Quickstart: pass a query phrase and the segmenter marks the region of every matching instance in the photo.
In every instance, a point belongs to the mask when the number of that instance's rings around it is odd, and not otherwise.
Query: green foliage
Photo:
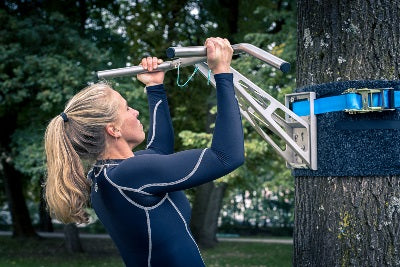
[[[165,49],[171,46],[201,45],[208,36],[224,36],[237,43],[248,42],[260,47],[292,63],[292,71],[285,75],[261,62],[248,56],[238,56],[231,65],[281,102],[285,94],[291,92],[295,85],[296,22],[295,1],[262,0],[248,1],[239,1],[236,29],[232,30],[228,17],[232,8],[223,1],[211,0],[177,0],[169,1],[159,0],[137,1],[120,0],[111,2],[94,0],[82,7],[76,7],[76,1],[43,1],[43,5],[27,2],[35,7],[28,12],[23,8],[24,2],[19,2],[15,11],[0,10],[0,119],[16,121],[10,130],[12,158],[15,167],[31,179],[31,184],[35,186],[44,173],[43,135],[47,122],[62,111],[67,100],[75,93],[90,83],[96,81],[95,71],[138,64],[142,56],[153,55],[164,59]],[[289,171],[280,157],[248,124],[244,122],[246,161],[245,165],[220,180],[229,184],[225,207],[226,211],[232,208],[229,201],[238,194],[246,193],[257,201],[253,207],[261,206],[262,191],[267,188],[280,198],[280,192],[285,192],[280,200],[293,197],[293,182]],[[165,80],[176,136],[175,150],[209,146],[211,141],[210,126],[214,112],[209,112],[215,105],[215,92],[198,73],[186,88],[176,88],[176,71],[169,71]],[[127,99],[131,106],[140,111],[142,123],[148,126],[148,113],[146,96],[143,92],[143,86],[135,78],[120,78],[112,81],[112,85]],[[194,68],[182,68],[181,75],[182,81],[191,74]]]
[[[30,195],[34,195],[38,196],[40,191],[37,185],[39,184],[45,172],[45,160],[44,145],[41,141],[43,138],[43,132],[41,129],[39,130],[32,126],[28,126],[30,127],[22,129],[17,129],[13,135],[13,147],[14,161],[15,167],[23,173],[30,178],[29,184],[31,185]]]
[[[182,139],[184,147],[190,148],[209,147],[211,144],[212,134],[206,133],[195,133],[191,131],[185,130],[186,131],[181,131],[178,136]]]
[[[44,174],[45,166],[43,142],[43,137],[47,122],[62,111],[67,100],[75,93],[94,80],[93,69],[102,63],[102,54],[105,58],[108,54],[101,51],[90,40],[83,38],[61,13],[37,14],[23,18],[0,10],[0,20],[2,27],[0,34],[0,94],[0,119],[5,120],[15,117],[15,121],[8,130],[11,135],[10,149],[12,153],[12,160],[16,169],[31,178],[31,183],[38,193],[38,182]]]
[[[115,31],[122,30],[129,40],[129,47],[130,51],[128,61],[133,65],[137,65],[142,57],[150,55],[159,57],[165,60],[171,60],[165,57],[165,51],[168,47],[181,45],[183,46],[198,45],[203,43],[210,26],[206,18],[202,14],[196,15],[190,11],[194,8],[200,8],[200,1],[190,0],[172,1],[150,0],[132,3],[128,1],[121,1],[121,15],[119,19],[119,23],[114,28]],[[176,85],[176,71],[169,71],[166,76],[165,82],[175,130],[177,134],[181,131],[189,129],[196,132],[205,131],[206,126],[205,122],[208,110],[205,106],[208,98],[212,91],[212,87],[205,84],[204,79],[196,77],[189,83],[187,87],[179,88]],[[189,67],[181,69],[181,81],[185,80],[193,72],[193,68]],[[175,150],[180,150],[183,148],[179,138],[176,138]]]

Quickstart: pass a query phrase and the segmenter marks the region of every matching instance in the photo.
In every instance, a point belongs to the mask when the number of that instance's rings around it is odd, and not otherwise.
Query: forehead
[[[127,102],[121,95],[120,93],[114,90],[113,89],[112,97],[120,104],[126,104]]]

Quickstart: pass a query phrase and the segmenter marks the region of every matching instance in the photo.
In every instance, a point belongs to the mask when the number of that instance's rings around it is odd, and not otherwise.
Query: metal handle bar
[[[280,70],[285,73],[289,72],[290,68],[290,64],[282,59],[267,52],[251,44],[245,43],[238,44],[231,45],[235,55],[239,53],[244,52],[253,56]],[[206,56],[207,54],[206,47],[202,46],[195,46],[193,47],[171,47],[167,49],[167,55],[169,58],[178,57],[183,57]]]
[[[103,78],[103,79],[119,77],[126,76],[133,76],[138,74],[150,72],[141,66],[133,66],[131,67],[119,68],[115,69],[100,71],[96,72],[99,79]],[[166,71],[177,68],[179,66],[183,67],[188,66],[207,61],[207,57],[192,57],[190,58],[182,58],[176,59],[172,61],[167,61],[162,63],[158,65],[157,69],[151,72]]]

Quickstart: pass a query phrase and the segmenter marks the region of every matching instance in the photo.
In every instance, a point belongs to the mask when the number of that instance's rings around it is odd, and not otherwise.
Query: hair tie
[[[60,115],[63,119],[64,122],[68,122],[69,120],[70,119],[66,116],[68,115],[63,112],[61,112]]]

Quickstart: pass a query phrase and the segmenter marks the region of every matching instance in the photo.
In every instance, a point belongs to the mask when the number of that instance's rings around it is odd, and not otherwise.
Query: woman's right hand
[[[205,41],[205,45],[207,49],[207,62],[208,66],[214,74],[223,73],[230,73],[230,66],[233,53],[233,50],[228,40],[217,37],[218,38],[209,38]]]

